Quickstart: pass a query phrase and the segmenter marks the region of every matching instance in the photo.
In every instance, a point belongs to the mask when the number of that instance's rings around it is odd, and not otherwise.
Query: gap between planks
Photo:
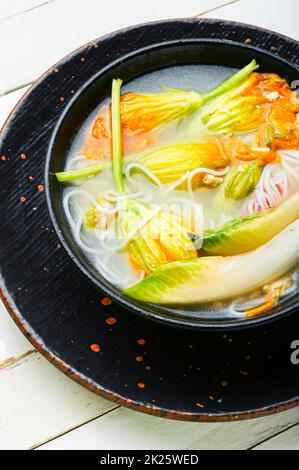
[[[0,362],[0,371],[5,371],[5,369],[10,369],[19,365],[22,360],[26,358],[32,354],[35,354],[39,352],[35,349],[32,349],[18,356],[12,357],[11,357]]]
[[[288,429],[282,429],[278,432],[272,436],[259,442],[259,443],[247,449],[250,450],[259,450],[259,448],[263,448],[265,443],[266,444],[269,441],[276,440],[281,436],[287,433],[291,432],[295,429],[298,428],[298,447],[299,445],[299,427],[298,423],[295,423],[293,424],[286,428]]]
[[[115,405],[115,407],[110,409],[95,417],[90,419],[83,423],[79,424],[76,426],[70,428],[57,435],[55,435],[44,441],[36,444],[34,444],[27,450],[36,450],[42,446],[61,437],[74,431],[79,428],[88,424],[120,408],[123,408],[119,405]]]
[[[200,12],[193,16],[197,17],[201,17],[222,8],[235,3],[239,2],[241,0],[230,0],[226,2],[213,8],[208,9],[204,11]]]
[[[5,21],[20,15],[25,14],[50,3],[54,2],[56,0],[41,0],[41,3],[34,4],[28,8],[24,7],[26,8],[23,10],[17,11],[16,13],[10,14],[7,16],[0,17],[0,23],[1,25],[1,21]],[[6,0],[6,2],[10,1],[11,0]],[[24,0],[22,0],[23,3]]]

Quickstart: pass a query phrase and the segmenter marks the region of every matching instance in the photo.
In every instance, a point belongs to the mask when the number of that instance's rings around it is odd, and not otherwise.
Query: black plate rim
[[[237,411],[229,413],[206,413],[202,411],[192,413],[163,408],[157,406],[139,403],[123,396],[110,391],[91,380],[61,359],[59,356],[52,352],[42,340],[31,328],[28,322],[22,318],[9,294],[3,284],[0,289],[0,297],[12,318],[22,332],[38,351],[54,366],[72,380],[94,393],[119,405],[141,412],[158,417],[176,420],[199,422],[215,422],[238,421],[266,416],[291,409],[299,406],[299,396],[276,404],[263,407],[257,410],[245,411]]]
[[[10,315],[19,328],[27,338],[44,357],[58,369],[73,380],[91,391],[105,398],[124,406],[155,416],[166,417],[170,419],[190,421],[217,422],[240,420],[261,417],[293,408],[299,405],[299,396],[257,409],[253,411],[247,411],[213,414],[209,414],[199,411],[192,413],[180,412],[173,410],[162,409],[161,407],[142,405],[138,402],[112,392],[104,388],[84,375],[76,371],[76,369],[62,360],[58,355],[51,351],[39,336],[35,332],[30,325],[22,316],[6,288],[4,279],[0,276],[0,296]],[[63,58],[41,75],[19,100],[9,115],[1,129],[0,133],[2,138],[9,130],[9,122],[11,118],[19,109],[25,97],[31,93],[54,68],[62,65],[66,59],[75,55],[84,50],[88,45],[118,33],[123,33],[132,28],[147,25],[152,25],[164,23],[174,23],[178,21],[185,22],[192,22],[196,21],[213,23],[215,24],[224,23],[234,26],[238,26],[250,31],[258,31],[270,34],[292,44],[299,46],[299,42],[284,35],[272,31],[268,29],[257,27],[249,24],[226,20],[198,18],[178,18],[167,20],[148,22],[133,26],[129,28],[124,28],[93,40],[78,48]]]

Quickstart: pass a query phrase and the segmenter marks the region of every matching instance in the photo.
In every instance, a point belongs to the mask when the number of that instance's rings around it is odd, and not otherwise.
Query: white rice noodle
[[[232,302],[229,307],[229,315],[233,317],[237,317],[244,316],[248,310],[259,307],[265,303],[266,299],[266,295],[262,295],[250,300],[245,300],[244,297],[239,298]],[[298,291],[298,273],[296,270],[291,276],[291,284],[288,288],[281,292],[280,298],[283,298],[295,295]]]
[[[164,190],[164,185],[161,182],[145,165],[137,163],[131,163],[126,167],[125,171],[125,175],[128,181],[134,184],[137,182],[130,176],[131,169],[136,168],[140,170],[157,185],[165,191],[165,194],[168,194],[174,190],[187,180],[187,186],[189,195],[193,195],[192,185],[192,181],[193,177],[197,174],[210,174],[216,176],[223,176],[227,174],[229,169],[228,167],[221,171],[214,170],[207,168],[197,168],[191,171],[192,172],[188,171],[177,180],[173,183],[169,185]]]
[[[254,193],[254,196],[247,202],[246,209],[248,214],[252,215],[257,212],[259,212],[278,205],[288,196],[288,178],[285,169],[283,168],[283,164],[268,164],[264,169],[262,175]]]
[[[133,269],[131,273],[130,270],[125,274],[119,271],[115,266],[115,264],[111,258],[113,255],[115,256],[114,250],[108,250],[103,243],[98,244],[101,246],[97,249],[87,245],[83,239],[82,232],[82,227],[84,219],[84,213],[80,212],[74,224],[73,234],[76,242],[83,252],[93,255],[96,268],[102,276],[110,282],[122,288],[131,286],[140,281],[144,278],[145,274],[142,270],[139,277],[134,274]],[[125,241],[126,244],[131,234],[130,234]]]
[[[86,156],[81,154],[73,157],[72,159],[68,160],[66,166],[65,171],[70,171],[75,170],[79,168],[83,168],[89,166],[94,165],[94,163],[89,161],[86,157]],[[75,186],[79,186],[82,184],[82,180],[80,178],[72,180],[72,184]]]
[[[98,203],[94,197],[88,192],[83,190],[77,189],[73,189],[66,194],[63,199],[63,207],[69,221],[71,222],[73,219],[70,209],[70,204],[69,203],[71,198],[75,196],[82,196],[86,198],[96,209],[96,210],[102,214],[107,215],[112,215],[116,213],[118,209],[118,206],[112,207],[108,203],[106,207]]]
[[[104,199],[110,202],[114,202],[113,203],[132,198],[136,198],[135,199],[142,195],[142,191],[136,192],[128,192],[125,194],[118,194],[117,192],[110,190],[106,190],[108,191],[104,191],[103,194]]]
[[[81,212],[78,216],[76,221],[74,225],[74,229],[73,232],[75,240],[81,249],[86,252],[93,255],[97,255],[99,254],[103,255],[103,249],[101,248],[97,249],[89,246],[83,241],[82,234],[82,226],[84,218],[84,214]]]
[[[173,183],[167,186],[164,192],[167,194],[171,193],[173,191],[183,183],[184,183],[187,178],[188,178],[189,174],[188,170],[186,173],[185,173],[178,179]]]
[[[65,171],[68,171],[73,170],[81,166],[80,163],[87,162],[87,159],[85,155],[81,154],[79,155],[77,155],[72,158],[68,160],[66,166]],[[79,166],[78,164],[79,162]]]
[[[286,161],[282,161],[282,165],[289,174],[290,174],[294,177],[297,182],[299,182],[299,175],[297,171],[288,163]]]
[[[289,174],[298,182],[299,182],[299,176],[298,172],[299,168],[295,168],[299,166],[299,151],[297,150],[287,150],[285,151],[280,151],[279,154],[282,160],[282,165]]]
[[[192,180],[195,175],[200,174],[209,174],[215,176],[225,176],[228,172],[230,167],[226,167],[224,170],[220,171],[210,169],[206,168],[197,168],[187,173],[189,173],[187,177],[187,186],[188,192],[191,197],[193,197]]]
[[[102,248],[109,252],[115,252],[119,251],[125,247],[138,231],[160,212],[161,208],[160,206],[155,207],[149,216],[145,217],[128,235],[128,236],[119,243],[110,244],[110,245],[106,243],[108,237],[103,237],[102,241],[101,239],[101,244]]]
[[[144,165],[140,163],[130,163],[125,169],[125,175],[128,180],[134,183],[135,183],[135,181],[130,175],[131,170],[135,168],[136,169],[140,170],[142,172],[151,180],[157,185],[160,187],[164,187],[163,186],[160,180]]]
[[[136,181],[136,179],[131,176],[130,173],[133,168],[137,168],[142,171],[145,175],[157,185],[161,188],[163,188],[163,186],[159,179],[155,177],[155,175],[143,165],[138,163],[130,163],[125,169],[125,174],[126,178],[125,185],[127,194],[133,194],[130,189],[126,183],[128,182],[136,188],[141,187],[143,189],[138,190],[134,197],[140,201],[145,202],[150,202],[153,197],[153,191],[148,187],[145,191],[142,183]]]
[[[84,221],[85,214],[81,210],[79,211],[76,219],[74,219],[73,215],[70,208],[70,199],[76,196],[83,196],[87,198],[102,215],[101,220],[101,227],[102,231],[106,225],[107,219],[106,215],[112,215],[116,213],[117,207],[110,209],[98,204],[94,197],[86,191],[81,190],[77,189],[73,189],[67,193],[63,199],[63,205],[66,216],[69,223],[73,231],[75,240],[82,250],[88,253],[93,255],[103,253],[103,248],[99,247],[98,249],[88,246],[84,241],[81,234],[83,221]]]

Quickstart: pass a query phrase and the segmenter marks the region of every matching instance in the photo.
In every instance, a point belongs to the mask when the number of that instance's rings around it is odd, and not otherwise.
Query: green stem
[[[259,67],[254,58],[249,64],[232,76],[217,86],[217,87],[206,93],[202,95],[204,102],[205,102],[218,96],[230,90],[244,80],[248,75]]]
[[[112,83],[111,104],[112,133],[112,166],[115,186],[117,191],[121,194],[125,192],[124,182],[122,170],[123,161],[122,160],[122,135],[121,128],[120,105],[120,91],[122,83],[122,79],[113,79]]]
[[[111,167],[111,161],[106,161],[108,162],[104,162],[88,166],[74,170],[59,172],[55,173],[56,176],[59,182],[66,182],[85,177],[93,176],[110,167]]]

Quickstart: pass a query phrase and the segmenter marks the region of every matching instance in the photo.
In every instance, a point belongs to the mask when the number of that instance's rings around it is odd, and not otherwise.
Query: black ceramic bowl
[[[81,84],[79,89],[62,113],[53,133],[48,152],[45,177],[48,204],[53,224],[62,244],[72,260],[91,282],[127,308],[139,314],[175,325],[202,328],[229,328],[247,326],[275,319],[295,310],[298,305],[298,296],[285,300],[271,311],[254,317],[229,318],[220,314],[214,307],[205,309],[200,306],[168,307],[138,302],[126,297],[122,293],[99,274],[76,244],[72,236],[62,209],[62,186],[56,180],[54,173],[63,170],[65,158],[77,132],[86,119],[100,102],[110,95],[112,78],[120,77],[126,83],[157,70],[166,70],[173,67],[185,67],[184,71],[188,70],[188,66],[205,64],[235,68],[240,68],[255,58],[260,66],[259,72],[276,72],[290,83],[298,77],[298,69],[288,47],[288,39],[276,36],[274,43],[279,41],[280,53],[276,53],[277,47],[272,44],[273,38],[271,33],[263,32],[263,39],[258,47],[252,45],[252,35],[257,33],[251,30],[248,37],[242,38],[242,26],[225,24],[225,28],[232,28],[232,37],[234,33],[238,39],[219,37],[217,29],[219,22],[207,22],[205,35],[194,20],[180,22],[168,22],[169,26],[161,36],[161,27],[165,28],[165,23],[153,25],[144,25],[137,28],[143,41],[130,42],[129,38],[133,39],[135,28],[130,29],[125,32],[116,33],[105,39],[109,52],[114,55],[111,60],[108,52],[99,65],[96,61],[88,65],[91,69],[90,78]],[[209,69],[211,82],[217,82],[218,67]],[[150,27],[150,35],[147,33]]]

